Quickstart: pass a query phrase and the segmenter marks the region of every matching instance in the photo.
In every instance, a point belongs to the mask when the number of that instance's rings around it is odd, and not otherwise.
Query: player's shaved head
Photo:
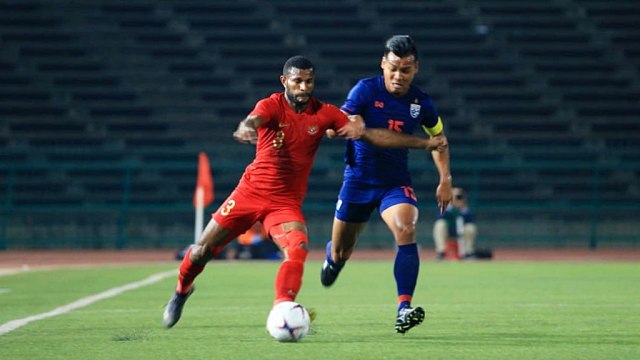
[[[385,44],[385,48],[384,55],[385,57],[391,52],[401,58],[413,55],[416,62],[418,61],[418,53],[417,48],[412,38],[408,35],[394,35],[387,40]]]
[[[296,55],[288,59],[285,63],[283,67],[282,75],[287,75],[292,68],[302,69],[314,71],[314,65],[309,59],[305,57],[300,55]]]

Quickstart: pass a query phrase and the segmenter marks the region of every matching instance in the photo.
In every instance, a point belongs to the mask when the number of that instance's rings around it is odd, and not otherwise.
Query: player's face
[[[402,57],[397,56],[394,52],[390,52],[382,58],[381,65],[383,72],[385,87],[388,92],[395,96],[402,96],[408,93],[411,84],[418,71],[418,63],[413,55]]]
[[[281,75],[280,79],[285,91],[286,100],[297,109],[304,108],[309,101],[313,93],[315,86],[315,80],[314,82],[315,75],[313,69],[306,69],[290,68],[287,74]]]

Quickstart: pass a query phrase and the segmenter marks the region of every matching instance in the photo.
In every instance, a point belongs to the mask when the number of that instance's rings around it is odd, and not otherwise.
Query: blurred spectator
[[[234,257],[236,259],[281,259],[281,254],[279,249],[269,237],[261,222],[256,222],[249,230],[239,236],[236,240],[237,242]]]
[[[452,258],[457,259],[468,259],[475,258],[475,241],[477,234],[477,227],[474,221],[474,217],[472,212],[468,206],[466,194],[462,188],[452,188],[453,200],[448,206],[443,214],[439,214],[439,217],[434,224],[433,231],[433,236],[438,259]]]

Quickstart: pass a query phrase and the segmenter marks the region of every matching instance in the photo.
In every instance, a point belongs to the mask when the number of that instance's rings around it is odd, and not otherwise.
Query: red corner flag
[[[214,187],[210,167],[209,160],[205,152],[199,152],[198,174],[195,193],[193,199],[193,204],[196,208],[200,206],[205,207],[212,203],[214,199]],[[203,195],[198,196],[200,192]]]

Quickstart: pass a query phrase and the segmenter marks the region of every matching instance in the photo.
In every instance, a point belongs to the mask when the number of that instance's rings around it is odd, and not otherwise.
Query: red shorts
[[[280,198],[275,200],[271,197],[258,194],[247,190],[240,186],[238,186],[221,205],[216,212],[212,214],[213,219],[224,228],[232,231],[230,239],[234,238],[250,229],[253,224],[258,221],[262,222],[268,234],[272,226],[282,223],[296,221],[305,223],[305,219],[303,214],[301,201],[297,199],[286,199]]]

